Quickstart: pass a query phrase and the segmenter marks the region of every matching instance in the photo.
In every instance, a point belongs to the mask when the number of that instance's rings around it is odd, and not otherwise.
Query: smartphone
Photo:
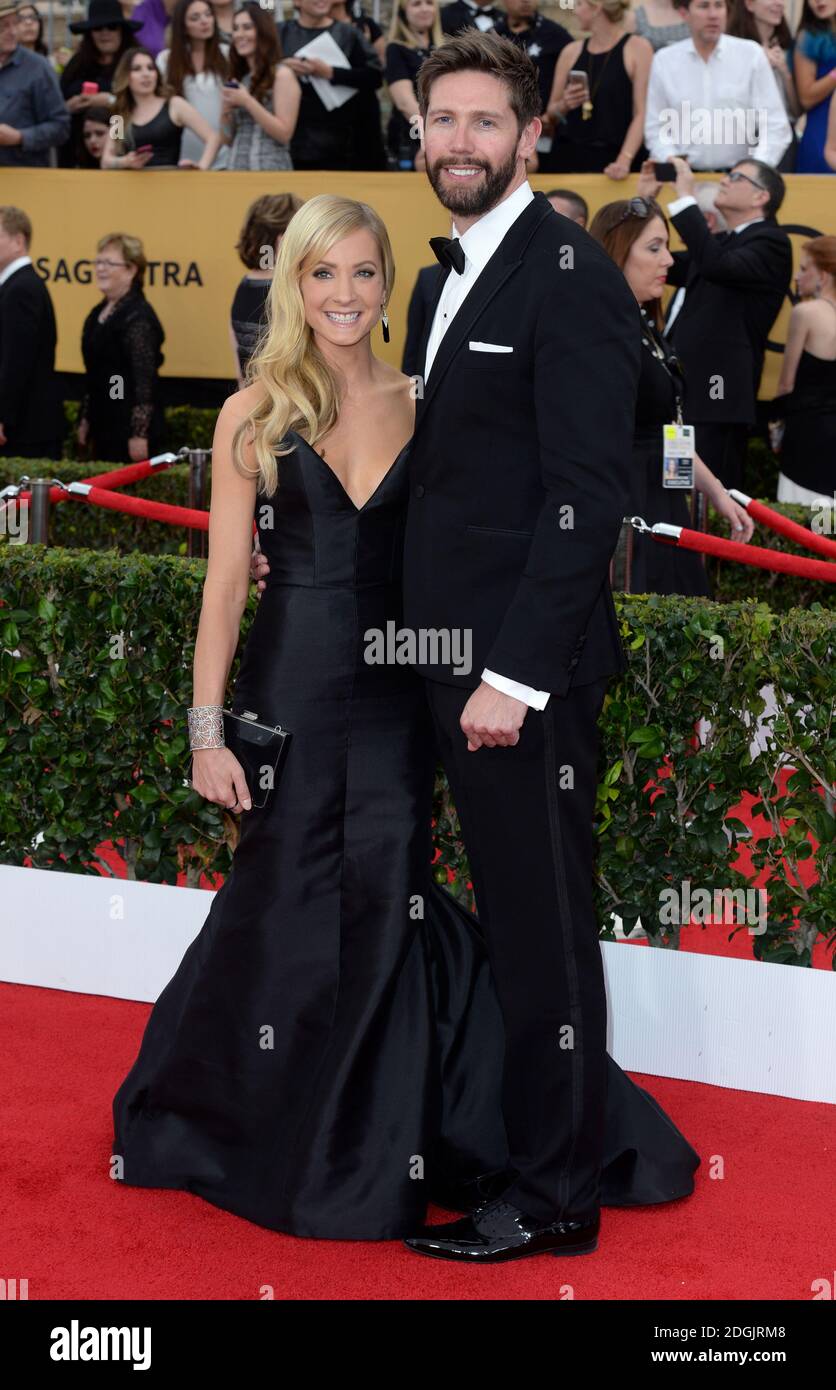
[[[587,71],[573,69],[568,73],[567,84],[582,84],[588,91],[589,87],[589,80]]]
[[[153,152],[154,148],[152,144],[146,144],[136,148],[135,152],[140,154],[148,152]]]
[[[669,162],[654,162],[654,172],[656,180],[660,182],[676,182],[677,172],[673,163]]]
[[[230,88],[238,88],[240,84],[237,80],[230,79],[223,82],[223,86]]]
[[[88,95],[98,94],[100,89],[98,82],[88,81],[83,81],[81,89],[81,94]]]

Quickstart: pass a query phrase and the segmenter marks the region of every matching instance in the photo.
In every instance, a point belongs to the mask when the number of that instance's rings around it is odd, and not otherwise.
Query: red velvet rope
[[[58,487],[50,488],[50,501],[63,501],[71,497],[113,510],[195,530],[209,530],[209,512],[141,498],[124,497],[112,490],[143,479],[162,465],[152,466],[148,459],[119,468],[85,481],[91,484],[89,493],[69,493]],[[836,581],[836,564],[811,559],[725,539],[708,533],[682,528],[678,539],[653,533],[654,540],[752,566],[832,583]],[[746,509],[754,518],[778,532],[819,553],[836,556],[836,543],[782,516],[754,499],[749,499]],[[31,492],[20,492],[17,500],[28,502]]]
[[[172,465],[167,463],[152,466],[151,461],[147,459],[122,466],[109,472],[86,478],[84,482],[93,486],[114,489],[129,485]],[[66,500],[69,495],[64,488],[53,485],[50,489],[49,498],[50,504]],[[20,504],[28,504],[31,498],[31,489],[22,489],[15,500]],[[185,460],[176,459],[180,462]]]
[[[776,512],[756,499],[751,499],[745,508],[753,518],[788,538],[796,542],[805,548],[836,559],[836,542]]]
[[[655,539],[684,548],[714,555],[724,559],[761,568],[836,583],[836,564],[775,551],[766,548],[733,541],[707,533],[682,528],[678,541],[674,538],[655,535]]]
[[[209,520],[209,512],[141,498],[127,497],[98,486],[93,486],[88,493],[73,493],[65,495],[74,499],[88,502],[105,508],[175,525],[182,525],[192,529],[208,530]]]

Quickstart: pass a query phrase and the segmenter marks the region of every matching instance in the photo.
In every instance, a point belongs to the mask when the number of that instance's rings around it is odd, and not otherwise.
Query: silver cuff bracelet
[[[187,709],[190,750],[225,747],[222,713],[222,706],[200,706]]]

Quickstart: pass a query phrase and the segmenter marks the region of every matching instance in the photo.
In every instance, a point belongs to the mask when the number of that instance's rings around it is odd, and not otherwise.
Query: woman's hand
[[[131,461],[141,462],[145,460],[149,457],[148,452],[148,442],[147,438],[137,436],[129,437],[128,444],[128,450]]]
[[[243,769],[231,750],[224,748],[195,749],[192,753],[192,787],[201,796],[220,805],[234,814],[253,808]]]
[[[121,157],[121,162],[119,167],[130,169],[143,169],[153,156],[153,150],[144,152],[130,151]]]
[[[178,163],[177,167],[181,169],[196,169],[201,167],[198,163],[190,159],[180,159]]]
[[[266,576],[270,571],[269,561],[259,547],[254,546],[251,557],[250,568],[250,575],[259,592],[263,592],[266,587]]]
[[[245,87],[239,86],[231,87],[223,86],[221,90],[222,98],[222,109],[224,114],[235,108],[244,108],[253,100],[250,93]]]
[[[750,540],[754,531],[754,523],[749,513],[732,498],[725,489],[720,489],[711,499],[715,510],[729,521],[731,535],[731,539],[746,543]]]
[[[567,83],[563,95],[555,105],[564,113],[573,110],[582,105],[587,98],[588,90],[586,83],[578,81]]]
[[[773,43],[768,45],[763,44],[761,45],[769,62],[773,69],[789,76],[785,55],[777,43]]]
[[[631,161],[625,156],[620,154],[617,158],[606,166],[603,171],[608,178],[615,180],[622,180],[628,177],[631,171],[630,166]]]

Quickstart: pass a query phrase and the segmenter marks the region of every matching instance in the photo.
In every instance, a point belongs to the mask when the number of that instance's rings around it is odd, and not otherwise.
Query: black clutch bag
[[[248,710],[239,714],[229,710],[222,710],[225,745],[230,749],[243,768],[254,808],[264,808],[276,785],[291,735],[279,725],[270,725],[259,722],[256,714]]]

